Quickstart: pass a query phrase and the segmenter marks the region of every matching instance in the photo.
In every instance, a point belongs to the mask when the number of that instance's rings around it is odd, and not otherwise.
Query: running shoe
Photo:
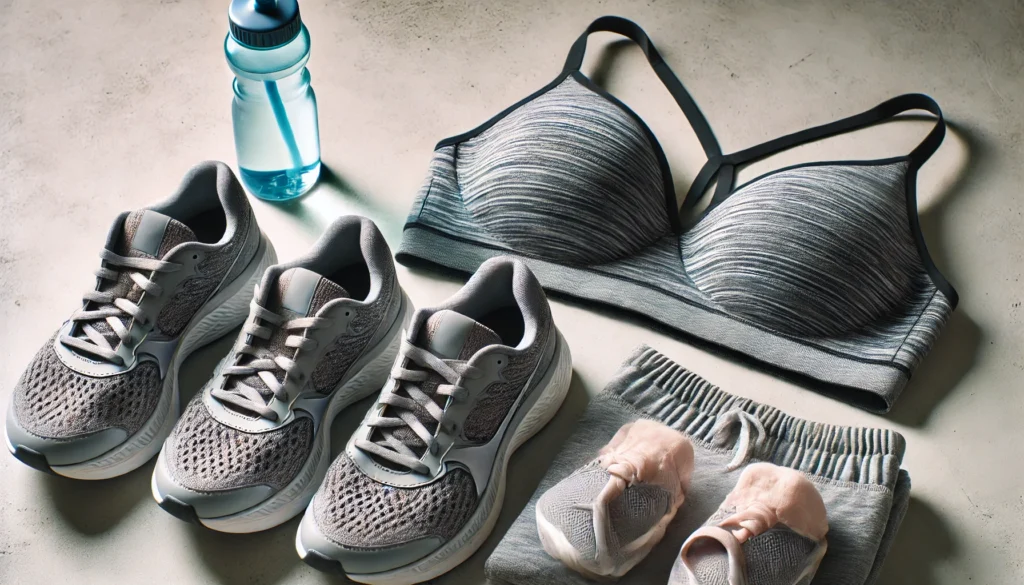
[[[736,485],[713,515],[684,542],[671,572],[669,585],[810,585],[827,550],[826,536],[829,530],[826,510],[822,497],[812,482],[799,471],[762,462],[750,465],[744,469]]]
[[[332,419],[347,406],[379,390],[386,381],[399,348],[401,331],[411,308],[397,280],[390,250],[376,226],[368,219],[349,215],[334,222],[309,253],[293,262],[270,267],[264,274],[252,302],[248,319],[233,348],[217,368],[209,382],[189,404],[161,452],[153,474],[152,493],[161,507],[176,516],[222,532],[253,532],[279,525],[304,511],[330,465],[330,432]]]
[[[621,577],[642,560],[663,537],[667,527],[684,501],[694,467],[694,451],[691,443],[683,434],[657,421],[640,419],[623,426],[599,453],[597,458],[568,476],[543,494],[536,504],[536,520],[542,545],[547,553],[575,571],[592,578]]]
[[[514,451],[550,421],[565,398],[571,376],[571,358],[567,345],[552,321],[550,307],[538,282],[525,264],[504,257],[486,261],[460,292],[439,307],[418,310],[401,342],[399,355],[378,400],[332,466],[301,522],[295,543],[300,557],[316,569],[345,574],[356,582],[394,585],[420,583],[449,571],[474,553],[493,529],[503,501],[508,461]]]
[[[16,386],[6,420],[6,443],[15,457],[33,468],[77,479],[105,479],[129,473],[153,457],[171,431],[178,414],[178,368],[189,354],[229,332],[244,321],[255,282],[276,259],[272,246],[262,234],[242,189],[229,167],[219,162],[205,162],[190,170],[175,195],[153,206],[117,216],[108,234],[94,286],[84,294],[82,304],[36,354]]]

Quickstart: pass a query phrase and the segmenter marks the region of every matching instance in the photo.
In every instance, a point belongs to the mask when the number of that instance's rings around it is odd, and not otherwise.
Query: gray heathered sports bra
[[[506,254],[523,258],[550,292],[627,310],[685,334],[817,381],[812,387],[871,410],[888,411],[958,301],[956,293],[930,260],[919,226],[915,193],[917,170],[941,144],[945,129],[940,109],[934,100],[918,93],[898,96],[864,113],[725,155],[695,103],[636,23],[617,17],[604,17],[594,21],[572,47],[563,71],[553,82],[472,131],[441,141],[436,147],[428,179],[418,195],[406,225],[397,260],[471,273],[490,256]],[[670,170],[658,141],[638,115],[579,72],[589,33],[611,31],[636,42],[693,127],[708,158],[682,202],[691,209],[717,179],[709,206],[691,226],[681,224]],[[789,148],[884,121],[908,110],[923,110],[935,115],[936,127],[909,155],[879,160],[815,162],[779,169],[735,187],[736,168]]]

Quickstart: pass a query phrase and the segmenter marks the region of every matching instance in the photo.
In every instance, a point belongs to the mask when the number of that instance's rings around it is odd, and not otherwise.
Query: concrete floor
[[[939,100],[953,127],[940,151],[922,170],[919,191],[924,229],[933,256],[963,297],[946,330],[889,416],[870,415],[621,319],[556,302],[554,314],[574,351],[576,373],[569,401],[554,424],[523,448],[509,469],[514,481],[497,529],[477,556],[438,583],[473,584],[482,581],[482,562],[524,503],[591,393],[597,393],[632,347],[645,341],[725,389],[825,423],[895,427],[908,438],[905,465],[915,482],[911,507],[883,573],[883,585],[1024,583],[1020,522],[1024,514],[1024,200],[1024,5],[1019,1],[768,1],[520,2],[363,0],[304,0],[301,6],[314,41],[310,67],[320,104],[323,160],[333,172],[313,193],[288,208],[253,202],[260,222],[285,260],[303,251],[335,216],[362,213],[379,222],[393,247],[437,140],[470,128],[553,79],[571,42],[592,18],[609,13],[632,17],[646,29],[701,105],[727,151],[863,110],[901,92],[924,91]],[[90,282],[99,247],[114,215],[166,196],[193,162],[211,157],[234,163],[230,116],[231,78],[221,52],[228,1],[126,1],[0,0],[0,400],[4,405],[27,360],[69,314]],[[157,508],[148,492],[151,464],[121,479],[89,484],[44,475],[0,454],[0,583],[336,583],[299,563],[292,546],[296,520],[267,533],[239,536],[217,534],[182,523]],[[704,161],[684,119],[636,49],[595,37],[587,68],[643,116],[664,145],[678,183],[685,186]],[[793,151],[749,170],[750,174],[802,160],[905,154],[928,130],[923,122],[904,122]],[[401,268],[400,279],[421,306],[442,300],[459,284]],[[198,389],[230,342],[223,339],[187,362],[181,386],[188,397]],[[348,431],[362,414],[361,408],[336,424]]]

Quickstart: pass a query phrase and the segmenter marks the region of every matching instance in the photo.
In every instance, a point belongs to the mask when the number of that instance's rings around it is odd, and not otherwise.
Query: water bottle
[[[236,152],[242,182],[253,195],[262,199],[277,201],[292,199],[303,194],[313,186],[319,176],[321,164],[316,100],[305,65],[309,58],[310,36],[301,20],[297,0],[232,0],[229,10],[230,31],[225,40],[224,48],[228,63],[235,75],[232,114]]]

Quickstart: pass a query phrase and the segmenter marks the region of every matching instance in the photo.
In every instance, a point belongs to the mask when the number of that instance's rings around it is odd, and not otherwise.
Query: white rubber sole
[[[557,333],[557,363],[549,371],[547,380],[538,399],[516,428],[509,442],[499,450],[498,457],[477,510],[460,532],[441,548],[415,563],[391,571],[369,574],[346,574],[351,580],[370,585],[411,585],[430,580],[448,572],[464,562],[478,550],[493,530],[500,514],[505,493],[508,463],[513,453],[523,444],[548,424],[558,411],[567,395],[572,375],[572,362],[570,350],[563,337]],[[308,553],[297,534],[296,546],[299,556],[304,559]]]
[[[81,463],[50,467],[56,473],[73,479],[100,480],[120,476],[141,467],[159,452],[163,442],[172,430],[179,412],[179,400],[178,375],[180,366],[188,356],[200,348],[222,337],[242,323],[248,315],[250,302],[254,288],[266,269],[277,262],[276,252],[268,239],[261,235],[262,254],[253,260],[239,277],[211,299],[186,328],[173,357],[163,384],[161,396],[154,413],[141,429],[119,446],[93,459]]]
[[[304,511],[324,479],[331,461],[330,452],[331,441],[330,428],[335,417],[348,406],[379,391],[387,381],[399,350],[403,330],[408,327],[413,313],[412,302],[403,294],[401,312],[381,341],[358,362],[354,365],[358,367],[357,373],[349,379],[340,383],[332,393],[328,407],[325,411],[315,436],[313,450],[297,476],[284,488],[265,501],[241,512],[216,518],[197,518],[201,524],[213,530],[229,533],[249,533],[261,531],[283,524]],[[151,483],[152,495],[159,505],[166,496],[160,492],[154,473]],[[156,465],[165,465],[162,452]]]

